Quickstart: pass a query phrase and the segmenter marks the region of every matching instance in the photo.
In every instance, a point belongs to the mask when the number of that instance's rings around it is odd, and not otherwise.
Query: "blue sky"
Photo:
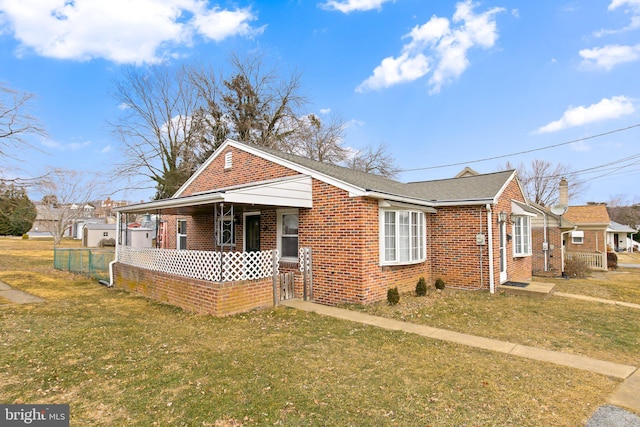
[[[122,66],[170,63],[210,64],[224,67],[229,54],[262,53],[285,77],[294,71],[302,72],[303,91],[310,99],[309,114],[339,113],[349,124],[344,144],[355,149],[385,142],[402,170],[400,181],[451,178],[466,165],[482,173],[495,171],[507,161],[515,165],[538,158],[567,165],[589,184],[573,204],[622,198],[628,202],[640,202],[640,0],[526,0],[435,1],[417,0],[214,1],[185,0],[0,0],[0,80],[11,88],[36,94],[33,112],[45,125],[49,136],[30,141],[45,152],[23,151],[22,174],[36,174],[48,166],[90,171],[111,169],[120,147],[109,126],[122,112],[110,94],[113,82],[121,78]],[[135,200],[151,198],[153,192],[120,192],[114,197]]]

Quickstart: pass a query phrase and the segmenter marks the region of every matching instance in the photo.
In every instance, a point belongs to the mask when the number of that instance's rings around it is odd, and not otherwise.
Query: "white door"
[[[500,283],[503,283],[507,281],[507,250],[506,227],[506,222],[501,222],[500,225],[499,247],[500,263]]]

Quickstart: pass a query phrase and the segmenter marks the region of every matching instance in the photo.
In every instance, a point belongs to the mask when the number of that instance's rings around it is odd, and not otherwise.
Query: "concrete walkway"
[[[436,328],[370,315],[365,313],[307,302],[297,299],[280,301],[280,305],[336,318],[391,330],[407,332],[431,338],[502,353],[556,364],[625,380],[610,399],[612,404],[640,412],[640,371],[637,367],[623,364],[600,360],[574,354],[570,354],[533,347]]]
[[[12,288],[4,282],[0,281],[0,297],[1,297],[10,301],[13,303],[21,304],[36,303],[44,302],[45,300],[41,298],[27,293],[22,291],[18,290]]]
[[[640,304],[631,303],[620,301],[611,300],[594,297],[587,296],[574,294],[569,294],[560,292],[556,292],[552,295],[562,297],[582,300],[601,303],[612,305],[617,305],[626,307],[631,308],[640,309]]]

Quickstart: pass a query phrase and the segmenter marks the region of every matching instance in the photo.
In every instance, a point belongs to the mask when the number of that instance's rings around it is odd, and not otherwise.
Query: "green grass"
[[[43,261],[48,249],[29,242],[27,247],[20,245],[14,257],[15,243],[0,239],[0,280],[46,299],[46,303],[0,307],[0,403],[70,403],[72,425],[219,425],[293,425],[344,426],[377,425],[456,426],[464,425],[579,426],[601,405],[619,384],[618,380],[586,372],[348,322],[285,308],[261,310],[226,318],[195,315],[116,290],[107,289],[90,280],[51,269],[51,259]],[[487,300],[486,304],[494,304],[502,297]],[[31,252],[42,251],[40,256],[27,256]],[[452,300],[465,305],[468,301],[458,298]],[[439,311],[437,317],[446,318],[446,311]],[[447,307],[455,312],[455,304]]]

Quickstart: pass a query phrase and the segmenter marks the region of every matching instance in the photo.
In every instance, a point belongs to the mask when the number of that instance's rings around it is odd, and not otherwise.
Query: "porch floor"
[[[521,282],[516,285],[509,285],[509,281],[497,286],[497,292],[504,292],[507,294],[528,296],[541,298],[545,298],[554,293],[556,285],[552,283],[528,281],[530,282],[525,282],[526,286],[521,286]]]

